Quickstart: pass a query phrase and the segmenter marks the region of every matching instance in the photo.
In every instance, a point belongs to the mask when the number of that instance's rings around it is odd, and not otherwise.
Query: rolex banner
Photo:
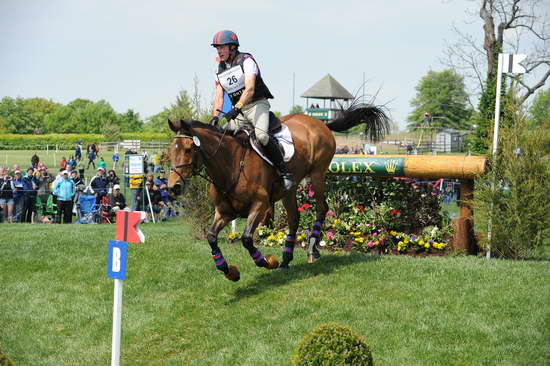
[[[373,176],[396,176],[400,177],[404,176],[404,166],[405,158],[393,157],[385,157],[353,156],[349,156],[335,155],[328,169],[329,172],[335,174],[363,174]]]

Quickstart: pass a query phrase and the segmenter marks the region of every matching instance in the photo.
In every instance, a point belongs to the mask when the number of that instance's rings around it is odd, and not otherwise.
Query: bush
[[[14,366],[15,364],[3,353],[1,349],[0,350],[0,366]]]
[[[291,359],[293,365],[297,366],[316,365],[320,366],[357,365],[366,366],[373,365],[373,360],[371,352],[365,341],[348,327],[335,323],[326,323],[319,326],[306,335],[299,343]]]
[[[490,249],[494,256],[515,259],[541,256],[544,245],[544,240],[550,237],[550,204],[547,196],[550,191],[550,157],[548,149],[550,139],[549,126],[531,130],[527,128],[525,120],[511,111],[507,112],[515,117],[514,126],[500,130],[498,157],[490,161],[491,171],[482,179],[477,181],[474,201],[476,230],[482,232],[480,246],[485,250]],[[489,229],[491,233],[491,241],[487,239]]]
[[[183,195],[178,198],[182,205],[186,216],[196,225],[195,235],[198,235],[197,239],[204,239],[209,229],[213,219],[214,211],[214,206],[210,197],[209,192],[210,183],[201,177],[197,176],[193,176],[186,182]]]

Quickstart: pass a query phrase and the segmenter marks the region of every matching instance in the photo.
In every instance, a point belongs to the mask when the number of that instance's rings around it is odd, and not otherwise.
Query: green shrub
[[[508,111],[509,114],[515,115],[515,125],[500,130],[499,147],[497,158],[490,161],[491,170],[484,178],[477,181],[473,204],[475,211],[475,223],[476,231],[482,232],[480,246],[486,250],[491,249],[492,256],[517,259],[521,258],[540,257],[544,252],[544,240],[550,237],[550,202],[547,197],[550,190],[550,157],[548,149],[550,138],[549,126],[540,126],[545,128],[529,129],[523,117]],[[487,235],[490,230],[491,236],[490,242]]]
[[[0,366],[14,366],[15,364],[3,353],[1,349],[0,350]]]
[[[371,352],[365,341],[348,327],[335,323],[328,323],[320,325],[310,332],[300,341],[291,359],[293,365],[298,366],[314,365],[320,366],[356,365],[365,366],[373,365],[373,360]]]

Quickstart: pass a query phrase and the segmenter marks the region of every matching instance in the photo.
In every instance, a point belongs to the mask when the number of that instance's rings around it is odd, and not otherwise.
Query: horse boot
[[[296,182],[293,180],[292,175],[288,170],[283,158],[283,156],[278,143],[274,138],[270,136],[268,143],[265,147],[268,157],[273,163],[283,179],[283,184],[285,191],[289,191],[296,186]]]

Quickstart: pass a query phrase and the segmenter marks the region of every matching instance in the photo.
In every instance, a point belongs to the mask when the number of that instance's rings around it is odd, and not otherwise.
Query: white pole
[[[114,292],[113,315],[113,322],[112,345],[112,351],[111,366],[120,366],[120,351],[121,329],[122,298],[123,281],[119,279],[114,279]]]
[[[231,223],[231,228],[233,236],[236,232],[236,220],[233,220]]]
[[[502,78],[502,62],[503,54],[499,52],[498,56],[497,77],[496,93],[495,110],[495,118],[493,140],[492,153],[494,159],[497,153],[498,143],[498,136],[500,116],[500,101]],[[489,219],[488,232],[488,249],[486,253],[486,257],[488,260],[491,256],[491,250],[490,245],[492,236],[491,219]],[[495,182],[493,182],[492,188],[495,189]]]
[[[155,223],[155,221],[153,209],[150,197],[149,191],[145,186],[145,189],[147,196],[149,204],[151,214],[153,223]]]

